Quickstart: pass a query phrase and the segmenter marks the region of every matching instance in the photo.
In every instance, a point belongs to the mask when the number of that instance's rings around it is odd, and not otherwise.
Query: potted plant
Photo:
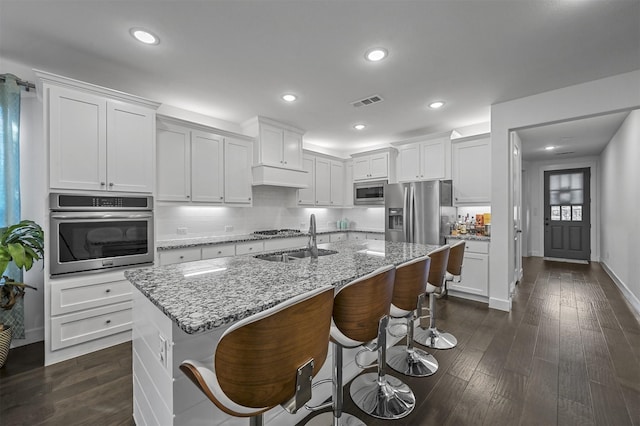
[[[29,220],[25,220],[4,229],[0,237],[0,269],[1,273],[0,282],[0,310],[11,310],[17,301],[24,296],[25,288],[37,289],[24,283],[18,282],[5,275],[11,261],[20,269],[30,270],[34,262],[42,258],[44,254],[44,234],[42,228],[34,222]],[[11,341],[11,329],[0,322],[0,368],[5,363]]]

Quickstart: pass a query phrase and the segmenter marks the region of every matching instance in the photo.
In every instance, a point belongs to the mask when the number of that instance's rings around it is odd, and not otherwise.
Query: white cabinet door
[[[306,180],[305,182],[308,186],[308,188],[298,190],[298,205],[315,205],[315,157],[310,155],[305,154],[303,157],[302,169],[308,172],[306,176]]]
[[[224,174],[225,198],[225,202],[229,203],[244,204],[251,204],[252,196],[252,176],[251,172],[252,142],[233,138],[226,138],[224,150],[224,164],[226,165]]]
[[[157,129],[157,143],[156,147],[157,161],[157,199],[161,201],[190,201],[190,132],[188,129],[176,126],[163,125]]]
[[[315,178],[316,186],[316,205],[329,206],[331,202],[331,161],[327,159],[318,157],[315,161],[315,168],[316,174]]]
[[[421,153],[420,144],[414,144],[404,145],[399,148],[398,163],[398,181],[405,182],[420,180],[421,166]]]
[[[98,96],[59,87],[50,87],[49,92],[49,132],[50,154],[50,188],[67,189],[104,190],[106,186],[106,100]]]
[[[491,180],[490,167],[491,163],[490,138],[481,138],[481,139],[456,142],[452,143],[452,162],[453,176],[454,204],[458,205],[468,203],[490,203]]]
[[[159,254],[159,260],[160,266],[193,261],[201,260],[201,247],[190,247],[188,248],[175,249],[160,251]]]
[[[446,141],[442,140],[433,140],[435,141],[423,142],[421,145],[421,152],[420,156],[421,168],[420,179],[426,180],[441,179],[445,179],[445,147]]]
[[[385,152],[386,153],[377,154],[370,156],[370,178],[385,178],[388,176],[388,172],[389,154]]]
[[[461,277],[461,281],[454,286],[450,286],[451,289],[484,296],[488,296],[488,255],[484,254],[465,252],[463,259],[463,264]]]
[[[114,101],[107,101],[107,184],[108,190],[131,192],[153,192],[154,174],[154,139],[155,113],[150,109]]]
[[[195,202],[222,203],[224,200],[224,139],[220,136],[213,134],[193,130],[191,134],[191,200]]]
[[[345,162],[345,168],[344,191],[344,207],[352,207],[353,205],[354,192],[353,177],[353,161],[352,160]]]
[[[353,180],[364,180],[370,178],[370,159],[367,155],[366,157],[358,157],[353,160]]]
[[[334,161],[330,161],[330,205],[334,207],[339,207],[343,206],[344,202],[344,166],[342,162]]]
[[[260,161],[262,164],[276,166],[283,166],[283,150],[284,130],[280,128],[264,123],[260,123]]]
[[[300,169],[302,166],[302,135],[288,130],[284,130],[283,151],[283,163],[286,168]]]

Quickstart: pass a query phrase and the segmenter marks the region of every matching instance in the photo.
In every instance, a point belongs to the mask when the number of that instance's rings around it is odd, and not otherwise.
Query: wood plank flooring
[[[640,320],[598,263],[578,265],[545,261],[540,258],[524,258],[524,279],[517,285],[511,313],[491,310],[483,304],[452,298],[438,300],[438,327],[454,334],[460,342],[455,349],[444,351],[431,351],[439,361],[440,370],[429,378],[410,378],[399,376],[413,389],[417,399],[416,409],[403,420],[385,421],[369,418],[357,410],[345,391],[345,411],[354,414],[371,426],[396,425],[418,426],[431,424],[448,425],[640,425]],[[127,343],[48,367],[42,367],[42,342],[11,350],[7,366],[0,370],[0,425],[132,425],[131,345]]]

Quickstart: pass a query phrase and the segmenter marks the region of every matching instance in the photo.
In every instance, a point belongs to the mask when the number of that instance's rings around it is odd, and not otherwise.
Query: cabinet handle
[[[190,198],[190,195],[186,195],[186,198]]]
[[[248,250],[250,251],[254,248],[251,247],[249,247]]]
[[[106,293],[110,293],[111,290],[110,289],[106,289],[105,293],[106,291]]]
[[[250,202],[251,198],[251,197],[249,197],[248,199]]]
[[[104,186],[107,184],[104,182],[100,182],[100,186]]]
[[[109,318],[107,321],[106,319],[106,324],[110,324],[111,322],[111,321]]]
[[[184,259],[184,256],[182,255],[178,257],[181,259]]]
[[[113,187],[114,185],[113,181],[112,183],[111,181],[109,184],[109,187]]]
[[[220,250],[216,253],[218,254],[222,254],[222,251]]]
[[[284,164],[288,164],[287,161],[284,161]]]
[[[221,200],[224,198],[221,196],[220,199]]]

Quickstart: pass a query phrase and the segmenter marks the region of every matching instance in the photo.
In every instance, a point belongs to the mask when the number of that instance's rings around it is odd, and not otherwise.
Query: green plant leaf
[[[8,243],[7,248],[12,257],[14,262],[18,268],[22,268],[25,264],[25,251],[24,246],[19,243]]]

